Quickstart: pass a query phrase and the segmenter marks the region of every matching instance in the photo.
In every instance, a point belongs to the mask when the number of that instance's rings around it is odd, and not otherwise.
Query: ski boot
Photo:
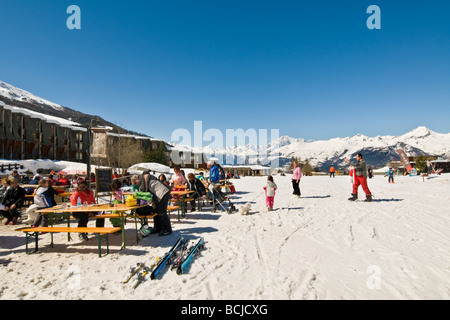
[[[356,201],[358,199],[358,195],[353,193],[352,192],[352,197],[348,198],[349,201]]]
[[[368,202],[372,202],[372,195],[366,195],[366,199],[363,201]]]

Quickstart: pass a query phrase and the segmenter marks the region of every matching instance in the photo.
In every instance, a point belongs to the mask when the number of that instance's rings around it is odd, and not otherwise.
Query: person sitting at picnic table
[[[166,176],[164,174],[160,174],[158,178],[159,180],[160,181],[166,185],[168,187],[170,187],[170,183],[167,180]]]
[[[38,184],[42,177],[40,174],[36,174],[29,183],[31,185],[38,185]]]
[[[176,186],[181,185],[185,185],[186,183],[186,179],[185,177],[178,166],[174,166],[174,175],[172,175],[170,182],[171,185]]]
[[[172,185],[172,191],[182,191],[185,189],[181,188],[177,188],[177,186],[181,186],[186,184],[186,179],[184,175],[178,166],[174,166],[174,175],[172,175],[170,182],[171,187]],[[174,194],[173,199],[178,200],[178,196]]]
[[[78,198],[80,198],[82,205],[86,204],[88,205],[96,203],[94,195],[92,191],[88,188],[88,184],[85,180],[81,180],[78,184],[76,189],[74,193],[70,197],[70,201],[72,206],[77,206]],[[78,220],[78,227],[87,227],[89,219],[89,212],[73,212],[73,217]],[[96,219],[96,227],[104,227],[105,219]],[[81,240],[87,240],[88,238],[86,233],[80,233],[79,236]]]
[[[203,171],[200,171],[196,178],[202,182],[206,180],[205,179]]]
[[[137,192],[139,191],[139,187],[138,180],[137,181],[135,177],[136,177],[138,176],[134,176],[131,178],[132,188],[132,192],[135,193],[133,192]]]
[[[77,188],[78,184],[82,181],[85,181],[85,179],[81,178],[79,174],[74,174],[76,175],[72,176],[71,184],[73,188]]]
[[[54,196],[58,193],[52,186],[51,180],[47,179],[40,180],[38,185],[39,187],[35,190],[34,195],[34,203],[37,207],[38,211],[39,210],[52,207],[56,205],[56,202]],[[44,227],[48,227],[49,223],[49,214],[42,215],[44,214],[39,213],[31,227],[36,227],[40,226]]]
[[[20,216],[18,209],[22,208],[25,197],[25,190],[19,186],[19,182],[16,178],[11,181],[11,187],[6,193],[4,198],[1,203],[3,208],[0,210],[0,214],[7,218],[3,225],[13,224],[11,225],[16,225]]]
[[[192,212],[196,211],[195,200],[201,197],[205,200],[206,200],[206,189],[202,182],[197,178],[195,176],[193,173],[188,173],[188,178],[187,187],[189,191],[195,191],[189,197],[194,199],[190,202],[191,204],[191,212]]]
[[[56,186],[70,186],[71,183],[70,182],[66,177],[66,176],[62,174],[58,174],[55,183]]]
[[[3,178],[1,181],[0,194],[0,203],[2,203],[2,202],[5,197],[8,190],[11,189],[11,179],[7,178]]]
[[[122,187],[122,182],[119,180],[114,180],[109,186],[112,193],[112,203],[115,204],[119,204],[124,203]],[[114,228],[115,227],[121,227],[121,219],[119,218],[110,218],[110,221]],[[117,214],[118,212],[113,210],[112,214]]]
[[[21,183],[21,179],[22,180],[17,170],[13,170],[11,175],[9,176],[9,180],[17,179],[19,182],[20,183]]]
[[[113,179],[117,179],[121,178],[121,175],[116,171],[114,171],[113,178]]]

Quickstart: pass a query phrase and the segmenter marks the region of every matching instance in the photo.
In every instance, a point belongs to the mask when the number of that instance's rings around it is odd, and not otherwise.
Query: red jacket
[[[55,183],[55,185],[59,186],[64,185],[70,185],[70,183],[68,179],[67,178],[63,178],[61,179],[57,179]]]
[[[85,201],[89,204],[94,204],[96,203],[94,195],[92,191],[90,190],[88,190],[81,192],[77,190],[70,196],[71,205],[77,205],[77,201],[79,196],[80,197],[82,205]]]

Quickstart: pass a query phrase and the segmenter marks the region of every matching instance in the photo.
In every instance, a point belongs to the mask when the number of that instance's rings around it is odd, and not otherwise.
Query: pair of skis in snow
[[[148,267],[143,263],[138,264],[137,267],[133,268],[130,274],[124,283],[128,283],[136,275],[138,275],[137,279],[133,287],[134,290],[139,284],[143,282],[148,274],[150,274],[150,279],[154,280],[162,270],[166,264],[172,264],[172,269],[176,269],[178,275],[183,274],[194,258],[204,246],[204,238],[202,237],[192,246],[188,250],[187,245],[189,243],[182,238],[178,239],[174,246],[163,256],[163,258],[158,257],[155,263]]]
[[[191,263],[194,257],[200,253],[200,251],[204,249],[204,239],[203,237],[188,248],[189,241],[184,242],[180,251],[173,259],[171,262],[172,266],[171,269],[176,271],[179,276],[185,273],[188,267]]]

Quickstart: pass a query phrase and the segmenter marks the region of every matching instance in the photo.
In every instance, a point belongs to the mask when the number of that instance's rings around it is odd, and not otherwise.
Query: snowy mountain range
[[[289,162],[295,157],[303,161],[308,160],[313,167],[318,167],[322,170],[327,170],[331,165],[338,166],[345,166],[344,158],[353,158],[358,152],[362,153],[369,166],[382,167],[392,160],[399,160],[396,149],[403,149],[408,156],[417,156],[421,154],[446,158],[450,157],[450,133],[442,134],[434,132],[423,126],[421,126],[401,136],[382,136],[370,137],[360,134],[350,137],[318,141],[307,141],[286,136],[281,137],[276,141],[271,143],[265,148],[260,149],[259,155],[267,155],[266,165],[270,161],[278,159],[280,167]],[[230,148],[214,149],[210,147],[205,147],[201,149],[190,148],[189,146],[175,146],[176,149],[183,150],[189,149],[195,152],[202,151],[222,160],[227,164],[241,164],[245,163],[254,164],[247,159],[256,159],[258,152],[258,147],[251,145]],[[234,163],[228,163],[227,158],[234,159]]]
[[[369,137],[359,134],[352,137],[340,138],[336,138],[325,141],[320,141],[306,142],[301,139],[295,139],[291,140],[287,137],[280,138],[280,147],[278,150],[282,159],[289,159],[295,156],[299,157],[303,160],[309,160],[313,166],[318,166],[322,169],[326,169],[333,164],[340,166],[345,164],[344,158],[352,158],[359,152],[363,153],[364,158],[368,164],[377,167],[383,166],[394,159],[399,160],[396,149],[403,149],[408,156],[418,156],[421,154],[447,158],[450,154],[450,134],[442,134],[434,132],[425,127],[421,126],[401,136],[383,136]],[[281,158],[279,162],[284,162]]]

